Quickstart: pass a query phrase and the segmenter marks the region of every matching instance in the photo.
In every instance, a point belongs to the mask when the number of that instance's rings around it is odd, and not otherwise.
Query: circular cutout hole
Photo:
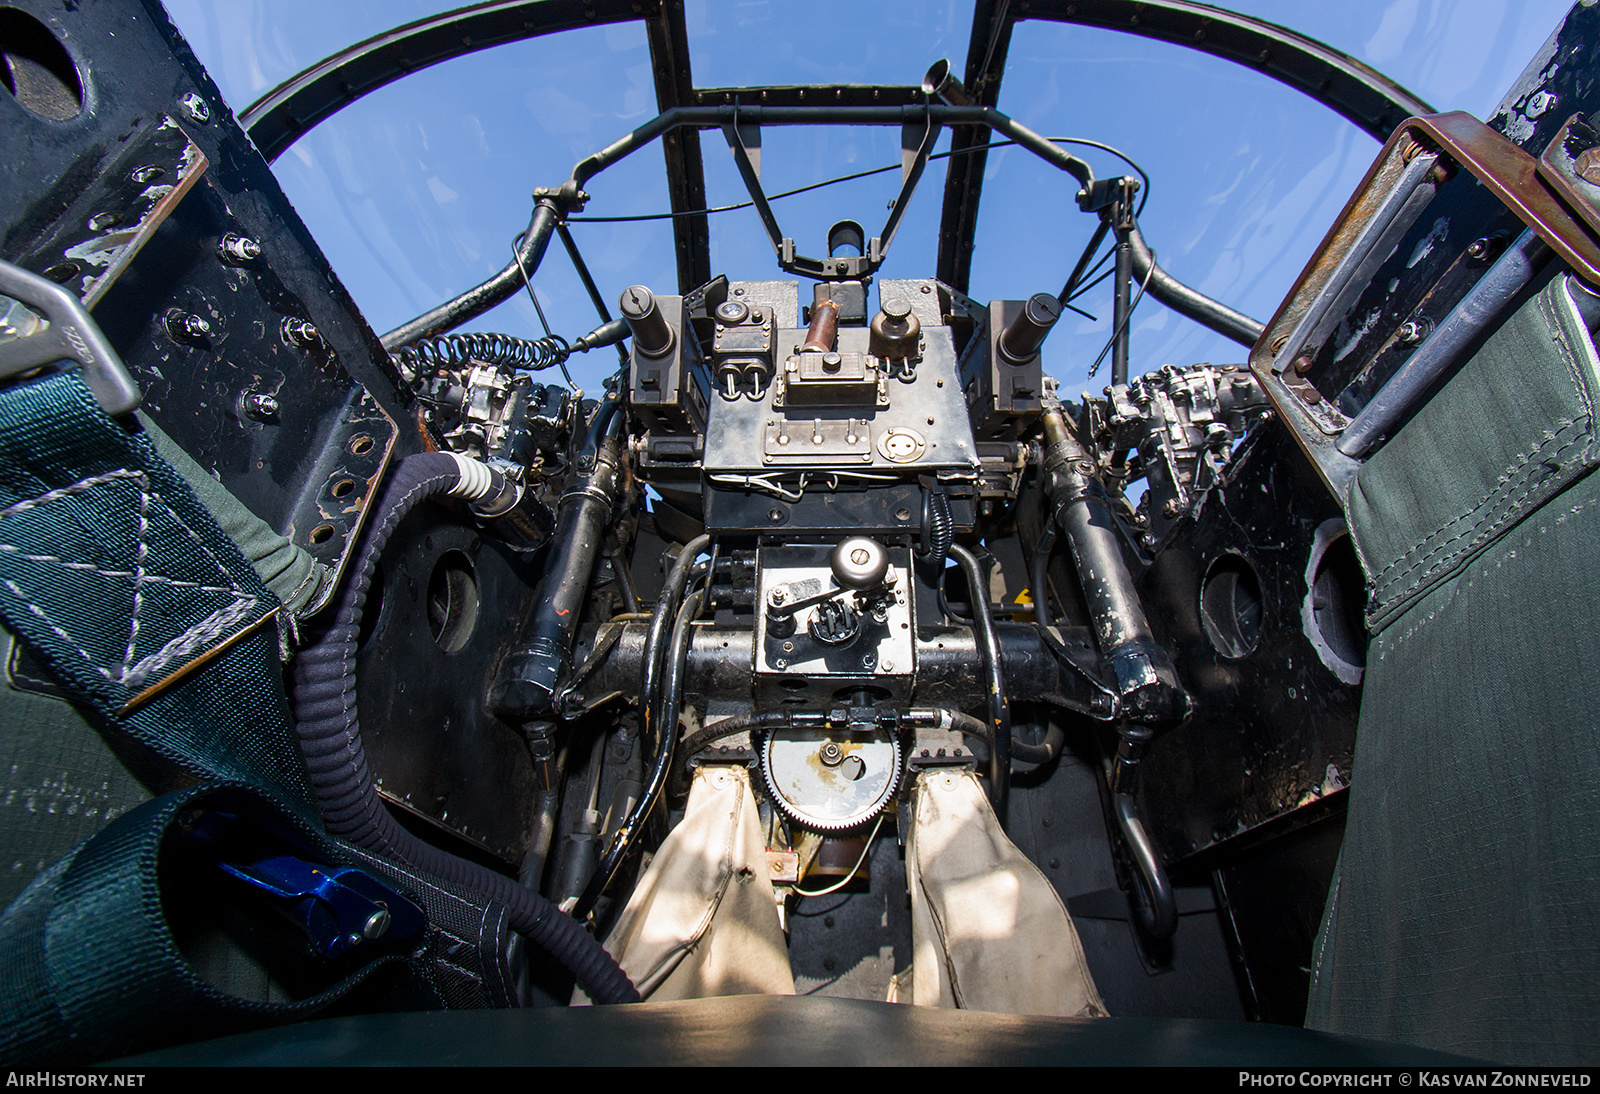
[[[0,8],[0,81],[21,106],[37,116],[62,122],[75,117],[84,109],[84,88],[76,67],[68,53],[48,27],[31,16],[15,8]]]
[[[437,645],[446,653],[456,653],[467,644],[475,628],[479,605],[478,590],[471,564],[466,555],[456,549],[444,553],[435,563],[429,582],[426,607],[430,631]]]
[[[1260,639],[1263,610],[1262,592],[1259,579],[1250,563],[1240,555],[1227,554],[1217,559],[1209,569],[1201,587],[1200,616],[1207,636],[1218,653],[1227,658],[1240,658],[1253,651]]]
[[[1307,634],[1323,663],[1345,683],[1359,683],[1365,666],[1368,639],[1364,618],[1365,585],[1364,574],[1352,540],[1342,520],[1330,520],[1318,529],[1307,569],[1308,594],[1302,615]]]
[[[309,538],[312,544],[319,545],[327,542],[332,539],[335,531],[332,525],[328,524],[317,525],[311,532]]]
[[[350,451],[356,455],[364,455],[372,449],[373,445],[373,441],[371,437],[363,434],[355,436],[350,440],[349,445]]]
[[[334,484],[331,489],[332,496],[338,498],[342,498],[350,494],[354,488],[354,484],[353,480],[345,479]]]

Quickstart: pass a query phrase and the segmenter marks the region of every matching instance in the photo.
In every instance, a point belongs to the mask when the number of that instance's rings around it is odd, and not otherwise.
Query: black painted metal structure
[[[269,162],[322,120],[365,95],[413,71],[486,48],[589,25],[642,19],[649,39],[659,111],[733,100],[752,105],[869,105],[889,105],[906,94],[900,89],[757,87],[734,89],[694,89],[682,0],[645,3],[616,0],[498,0],[408,24],[349,47],[289,79],[246,109],[239,118]],[[977,0],[963,81],[977,106],[996,106],[1013,27],[1022,19],[1038,19],[1111,29],[1192,48],[1253,68],[1304,93],[1381,139],[1406,116],[1432,112],[1427,104],[1381,74],[1316,40],[1264,21],[1183,0],[1044,0],[1012,6],[1007,0]],[[938,279],[962,291],[967,289],[987,152],[973,151],[949,158],[939,242]],[[672,212],[691,212],[705,208],[704,177],[698,129],[685,127],[662,135]],[[686,292],[710,279],[709,236],[705,215],[673,218],[680,291]],[[984,125],[956,124],[952,149],[973,149],[988,139]]]
[[[330,563],[356,536],[368,492],[381,480],[384,457],[426,444],[427,434],[384,352],[237,128],[205,120],[223,112],[220,98],[164,19],[153,13],[95,57],[103,95],[93,119],[98,152],[28,120],[30,172],[63,180],[42,197],[18,178],[20,156],[0,166],[0,210],[10,228],[0,255],[65,280],[90,274],[62,262],[96,221],[75,214],[116,201],[149,219],[120,180],[157,162],[118,160],[120,144],[176,166],[192,145],[210,166],[118,285],[108,285],[96,314],[148,392],[148,411],[250,508]],[[1296,1022],[1305,984],[1260,980],[1261,970],[1299,968],[1325,891],[1353,749],[1360,686],[1322,660],[1306,632],[1308,555],[1341,513],[1280,422],[1252,433],[1208,503],[1150,555],[1121,544],[1158,641],[1173,652],[1180,684],[1196,699],[1196,716],[1150,742],[1137,803],[1157,854],[1184,881],[1214,878],[1256,1016]],[[978,0],[963,75],[971,106],[939,104],[915,87],[694,88],[682,0],[499,0],[404,25],[334,55],[272,91],[240,117],[267,162],[345,105],[416,70],[493,46],[591,25],[642,20],[649,43],[660,117],[578,164],[560,200],[568,203],[592,174],[660,137],[668,176],[679,284],[685,292],[711,280],[700,132],[755,124],[949,123],[955,151],[947,170],[937,274],[948,287],[967,287],[990,129],[997,125],[1001,81],[1016,23],[1038,19],[1116,30],[1190,47],[1251,68],[1300,90],[1379,138],[1404,117],[1430,108],[1391,81],[1321,44],[1271,24],[1181,0]],[[484,691],[515,624],[529,612],[537,562],[435,512],[404,527],[380,564],[386,583],[361,660],[362,705],[378,716],[371,749],[394,806],[469,843],[485,860],[514,866],[534,841],[523,809],[537,787],[527,743],[485,707]],[[1505,208],[1463,173],[1441,184],[1437,203],[1464,230],[1401,270],[1427,227],[1412,230],[1354,308],[1390,301],[1352,353],[1325,352],[1306,369],[1307,380],[1352,411],[1403,362],[1392,336],[1405,319],[1450,307],[1477,279],[1465,247],[1517,226]],[[1537,154],[1573,110],[1600,105],[1578,53],[1600,32],[1600,13],[1578,8],[1537,92],[1565,104],[1535,124],[1521,115],[1494,119],[1502,133],[1528,122],[1520,143]],[[933,635],[948,664],[929,656],[925,678],[960,695],[979,690],[970,638]],[[803,528],[808,510],[745,495],[751,513],[707,512],[751,532],[781,519]],[[450,591],[465,582],[494,615],[455,643]],[[718,650],[712,662],[689,655],[688,670],[715,677],[705,690],[739,690],[749,673]],[[997,661],[1042,660],[1030,625],[1001,623]],[[614,699],[638,673],[611,678],[603,662],[591,681],[596,706]],[[1220,574],[1232,623],[1255,630],[1217,638],[1218,612],[1208,596]],[[907,484],[869,496],[911,513],[919,488]],[[1039,153],[1085,182],[1067,153],[1027,133]],[[976,497],[956,505],[959,531],[973,527]],[[636,636],[623,626],[611,638],[622,661]],[[605,764],[642,762],[625,740]],[[60,17],[35,0],[15,0],[47,23]],[[229,347],[228,332],[262,327],[272,338],[241,336]],[[1058,599],[1075,599],[1072,577],[1060,574]],[[552,204],[543,236],[565,231]],[[1306,867],[1286,883],[1281,859]],[[1295,918],[1262,914],[1292,902]],[[1048,698],[1016,687],[1018,701]],[[1289,922],[1288,940],[1266,937]]]

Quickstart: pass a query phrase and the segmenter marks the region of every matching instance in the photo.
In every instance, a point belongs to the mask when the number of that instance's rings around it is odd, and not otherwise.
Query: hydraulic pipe
[[[1111,382],[1113,386],[1126,384],[1128,380],[1130,331],[1129,322],[1131,281],[1133,274],[1131,235],[1132,230],[1131,222],[1127,225],[1119,224],[1116,229],[1113,323],[1114,336],[1111,365]]]
[[[514,260],[486,281],[385,334],[382,338],[383,347],[391,353],[412,342],[445,333],[487,311],[523,290],[525,278],[531,279],[540,266],[552,234],[562,215],[560,206],[554,198],[542,197],[537,200],[528,228],[519,242]]]
[[[1170,936],[1177,923],[1170,882],[1134,809],[1137,767],[1155,729],[1176,723],[1188,713],[1189,701],[1165,649],[1155,641],[1116,538],[1113,520],[1098,482],[1095,463],[1070,430],[1059,406],[1044,410],[1046,489],[1055,508],[1055,518],[1068,540],[1103,658],[1110,668],[1117,695],[1118,750],[1111,780],[1118,826],[1138,876],[1140,916],[1146,930],[1160,938]]]
[[[990,760],[990,797],[1002,829],[1007,823],[1011,753],[1011,717],[1005,682],[1003,657],[989,606],[988,585],[983,571],[976,558],[964,547],[952,545],[950,555],[962,569],[970,588],[975,629],[986,675],[986,697],[992,736]]]
[[[1153,254],[1135,223],[1129,235],[1132,276],[1145,284],[1150,295],[1171,309],[1246,347],[1253,347],[1265,328],[1263,323],[1231,308],[1182,283],[1155,263]]]
[[[573,911],[574,917],[581,921],[588,916],[615,875],[637,834],[647,820],[669,772],[672,742],[667,735],[676,733],[676,726],[659,725],[656,693],[661,674],[664,641],[668,626],[674,622],[696,557],[710,546],[710,536],[701,535],[684,546],[669,573],[653,610],[642,652],[642,672],[636,677],[642,717],[641,738],[647,747],[654,746],[658,758],[650,773],[650,782],[633,809],[618,828]]]
[[[1138,912],[1143,928],[1156,938],[1170,938],[1177,928],[1177,909],[1173,888],[1137,812],[1135,797],[1138,767],[1145,747],[1153,734],[1146,726],[1130,726],[1121,731],[1117,755],[1113,763],[1112,786],[1115,819],[1135,867]]]
[[[519,650],[508,657],[493,686],[491,700],[497,714],[516,724],[529,724],[557,716],[556,693],[569,668],[576,629],[619,488],[620,449],[615,433],[616,396],[608,394],[597,410],[578,463],[579,478],[561,499],[551,557],[542,583],[540,597],[524,629]]]

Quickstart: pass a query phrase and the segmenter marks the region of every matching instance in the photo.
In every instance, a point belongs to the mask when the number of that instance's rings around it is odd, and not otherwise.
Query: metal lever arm
[[[40,328],[0,344],[0,380],[58,361],[71,360],[81,365],[83,380],[107,414],[118,415],[132,411],[142,401],[142,393],[105,337],[79,301],[69,290],[43,277],[0,260],[0,292],[42,314],[47,323]]]

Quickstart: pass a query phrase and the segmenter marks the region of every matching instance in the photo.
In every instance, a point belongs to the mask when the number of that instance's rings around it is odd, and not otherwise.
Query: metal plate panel
[[[868,421],[874,438],[891,427],[914,429],[930,440],[924,458],[909,464],[893,464],[873,445],[859,464],[861,470],[895,474],[920,473],[939,468],[977,468],[978,458],[957,376],[954,346],[947,328],[925,329],[927,352],[916,370],[916,381],[889,380],[889,406],[881,409],[872,405],[795,407],[787,410],[773,406],[773,387],[758,401],[743,397],[732,401],[716,396],[710,400],[704,467],[707,472],[766,472],[781,461],[768,457],[766,439],[772,422],[792,422],[797,433],[805,433],[816,419],[845,423],[852,419]],[[840,353],[867,353],[867,328],[842,328],[839,332]],[[777,347],[780,359],[793,353],[806,336],[802,329],[779,329]]]

